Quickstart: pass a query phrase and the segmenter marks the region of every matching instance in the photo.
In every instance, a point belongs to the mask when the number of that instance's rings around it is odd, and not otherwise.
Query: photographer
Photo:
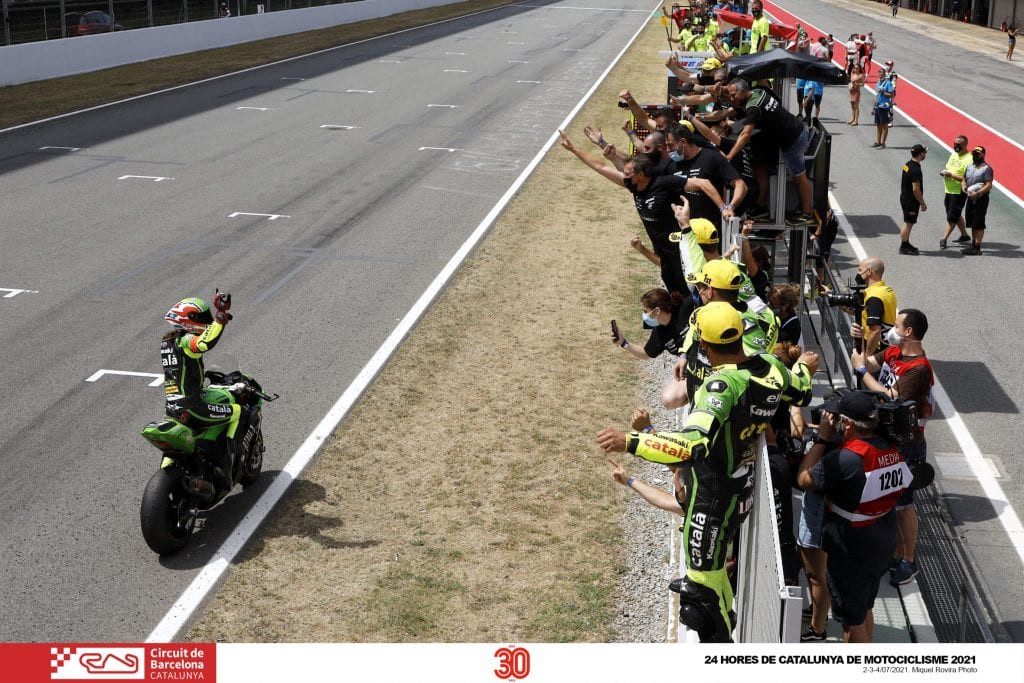
[[[916,309],[905,309],[897,315],[896,324],[888,333],[889,348],[870,357],[854,351],[851,356],[853,367],[862,380],[865,389],[883,393],[890,397],[915,401],[919,424],[912,442],[900,447],[901,454],[909,467],[926,461],[927,449],[924,434],[924,423],[933,411],[932,388],[934,381],[933,371],[923,349],[922,340],[928,328],[928,321],[924,313]],[[891,584],[896,585],[909,583],[918,573],[915,557],[918,528],[918,518],[913,501],[913,492],[907,490],[896,506],[899,535],[899,543],[892,568]]]
[[[842,624],[845,642],[870,642],[873,630],[872,610],[881,577],[886,573],[897,538],[895,507],[903,490],[910,486],[912,475],[897,448],[875,433],[880,419],[875,399],[865,392],[849,391],[827,401],[822,408],[818,434],[811,449],[804,457],[798,475],[798,483],[802,488],[820,491],[825,495],[827,504],[822,536],[822,548],[827,554],[827,580],[833,616]]]
[[[852,292],[837,295],[830,292],[826,293],[826,300],[829,305],[837,305],[853,309],[863,331],[863,344],[860,348],[867,354],[872,354],[885,346],[884,335],[895,325],[897,308],[895,292],[882,279],[884,272],[884,262],[878,257],[869,257],[860,262],[855,280],[857,285],[851,285]]]

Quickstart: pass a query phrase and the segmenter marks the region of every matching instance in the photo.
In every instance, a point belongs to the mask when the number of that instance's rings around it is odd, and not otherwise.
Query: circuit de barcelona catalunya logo
[[[145,647],[54,646],[50,648],[50,680],[86,680],[90,679],[121,680],[145,680]]]

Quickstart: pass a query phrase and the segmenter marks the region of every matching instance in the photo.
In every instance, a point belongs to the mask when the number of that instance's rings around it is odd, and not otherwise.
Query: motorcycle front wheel
[[[257,481],[262,470],[263,462],[263,457],[265,450],[262,431],[258,430],[252,446],[249,453],[244,454],[241,470],[238,477],[238,481],[243,487],[251,485]]]
[[[140,518],[143,537],[149,547],[155,552],[161,555],[173,554],[179,551],[187,544],[195,526],[197,510],[193,500],[186,490],[183,482],[184,472],[176,467],[160,468],[150,479],[143,494],[140,510]]]

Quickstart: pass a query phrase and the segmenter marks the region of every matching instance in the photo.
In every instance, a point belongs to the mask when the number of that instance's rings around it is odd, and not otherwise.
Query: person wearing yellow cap
[[[669,586],[680,595],[680,621],[699,635],[701,642],[731,642],[734,619],[731,606],[733,596],[726,568],[728,548],[749,508],[755,479],[756,442],[781,402],[801,406],[811,400],[811,377],[818,367],[818,356],[812,352],[802,354],[791,370],[769,353],[747,358],[743,346],[743,322],[737,309],[725,302],[712,302],[698,310],[695,321],[699,343],[716,370],[697,391],[691,412],[680,432],[627,433],[607,427],[597,434],[598,443],[605,452],[629,452],[647,460],[683,468],[686,498],[677,501],[685,511],[683,531],[686,563],[686,575]]]
[[[746,354],[751,355],[769,351],[773,348],[778,335],[779,323],[777,316],[767,307],[755,310],[739,299],[744,277],[737,264],[725,259],[715,259],[706,263],[699,272],[687,274],[687,282],[695,287],[695,302],[699,307],[715,302],[728,302],[739,314],[743,323],[743,347]],[[673,369],[673,377],[662,391],[662,403],[666,408],[673,409],[686,405],[699,386],[713,371],[713,364],[703,353],[698,342],[696,323],[698,308],[690,317],[689,328],[683,339],[680,357]]]
[[[685,272],[693,273],[701,270],[707,262],[723,258],[720,247],[721,242],[718,230],[712,222],[701,218],[690,218],[690,205],[684,195],[679,204],[673,204],[673,211],[681,232],[670,235],[670,239],[680,241],[680,251]],[[740,287],[739,300],[745,302],[754,311],[759,313],[766,308],[765,302],[758,297],[754,286],[745,268],[739,267],[744,279]]]

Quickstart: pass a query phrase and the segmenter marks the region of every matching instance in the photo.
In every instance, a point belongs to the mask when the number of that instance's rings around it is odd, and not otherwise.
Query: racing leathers
[[[805,364],[798,362],[791,371],[771,354],[761,353],[742,362],[718,367],[696,393],[689,416],[680,432],[646,434],[631,432],[627,440],[627,451],[650,461],[674,465],[688,463],[686,499],[678,501],[685,510],[683,532],[687,570],[680,589],[680,620],[698,633],[702,642],[730,642],[733,623],[731,613],[732,589],[726,573],[727,550],[750,507],[755,477],[756,442],[781,402],[799,406],[807,405],[811,399],[811,372]]]
[[[220,464],[222,485],[229,485],[234,452],[234,439],[241,414],[241,406],[231,397],[231,404],[219,403],[208,400],[207,392],[214,391],[203,386],[205,380],[203,354],[213,348],[219,340],[224,328],[223,324],[215,320],[207,325],[202,335],[174,331],[164,336],[161,343],[161,357],[164,374],[165,408],[167,415],[175,417],[192,426],[201,428],[217,424],[227,423],[227,460]]]
[[[770,308],[763,308],[756,313],[747,303],[736,303],[732,305],[740,312],[743,323],[743,348],[746,355],[751,356],[771,351],[776,343],[780,326],[778,318]],[[697,337],[696,315],[701,308],[697,307],[691,315],[689,327],[684,339],[681,349],[686,359],[687,396],[694,396],[697,390],[713,372],[710,361],[701,349]]]

